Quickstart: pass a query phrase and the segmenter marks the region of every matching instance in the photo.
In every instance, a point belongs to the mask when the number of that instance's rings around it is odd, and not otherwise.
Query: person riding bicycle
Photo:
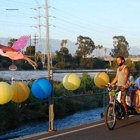
[[[130,84],[129,88],[129,92],[127,93],[129,93],[130,101],[130,105],[131,107],[135,106],[135,104],[136,100],[135,102],[136,98],[135,100],[136,96],[135,98],[136,94],[137,88],[135,84],[135,80],[133,76],[131,74],[129,77],[129,86]]]
[[[128,90],[129,84],[129,73],[130,73],[129,69],[127,65],[125,65],[125,61],[124,57],[120,56],[118,56],[117,59],[117,64],[118,66],[115,78],[113,80],[110,84],[110,87],[114,85],[116,82],[116,84],[119,88],[119,89],[121,92],[121,102],[124,108],[125,112],[125,118],[128,118],[128,111],[126,103],[126,95]]]

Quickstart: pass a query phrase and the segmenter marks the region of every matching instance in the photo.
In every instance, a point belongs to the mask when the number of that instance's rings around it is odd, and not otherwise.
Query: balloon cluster
[[[29,87],[23,82],[15,82],[11,85],[5,82],[0,82],[0,104],[5,104],[9,102],[11,99],[13,102],[20,103],[24,101],[29,97],[30,91]],[[33,94],[36,98],[42,99],[46,98],[51,94],[52,90],[52,86],[50,82],[48,80],[44,79],[37,79],[39,80],[35,80],[32,85],[31,90]]]
[[[11,85],[5,82],[0,82],[0,104],[4,104],[9,102],[11,100],[17,103],[23,102],[24,101],[29,97],[30,91],[29,87],[23,82],[15,82]],[[31,90],[33,94],[36,98],[42,99],[46,98],[50,96],[53,90],[52,85],[49,81],[43,78],[41,78],[36,80],[35,80],[32,85]],[[62,81],[64,88],[68,90],[73,90],[71,91],[78,89],[81,83],[81,78],[80,80],[79,76],[74,73],[70,73],[65,75]],[[103,88],[105,85],[109,83],[109,76],[104,72],[98,72],[94,77],[94,81],[95,85],[99,88]]]

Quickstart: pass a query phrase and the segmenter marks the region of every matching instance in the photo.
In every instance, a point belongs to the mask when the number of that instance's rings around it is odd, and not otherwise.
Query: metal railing
[[[49,97],[49,131],[55,131],[54,126],[54,112],[53,108],[54,104],[54,99],[63,98],[71,98],[76,97],[87,96],[91,96],[91,93],[90,95],[86,94],[82,95],[84,94],[80,95],[64,96],[58,97],[54,97],[53,92],[52,93]],[[97,70],[51,70],[50,73],[50,81],[53,82],[53,74],[58,73],[92,73],[103,72],[110,73],[115,72],[114,70],[104,69],[99,69]],[[106,101],[105,98],[105,91],[104,93],[100,93],[103,94],[103,107],[105,108]],[[94,95],[98,94],[96,93],[92,94]]]

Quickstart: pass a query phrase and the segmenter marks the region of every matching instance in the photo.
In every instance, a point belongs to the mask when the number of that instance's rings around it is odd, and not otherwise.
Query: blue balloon
[[[34,82],[31,89],[32,92],[35,97],[41,99],[47,98],[52,92],[52,86],[50,82],[48,80],[44,79],[39,79],[35,81]]]

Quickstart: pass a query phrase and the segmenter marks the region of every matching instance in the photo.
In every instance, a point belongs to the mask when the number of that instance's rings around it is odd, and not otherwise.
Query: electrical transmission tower
[[[41,54],[45,56],[44,53],[45,55],[45,44],[42,43],[42,32],[41,28],[42,26],[46,27],[46,25],[41,23],[41,19],[42,17],[45,18],[47,17],[44,17],[41,13],[41,9],[44,9],[44,6],[41,6],[39,3],[36,8],[29,8],[35,10],[36,10],[38,14],[35,16],[30,18],[35,18],[33,19],[37,20],[37,24],[30,27],[34,27],[38,29],[38,46],[41,46],[39,47],[43,46],[44,49],[43,50],[44,54]],[[35,51],[38,49],[37,48],[37,43],[33,43],[35,44]],[[41,57],[43,58],[42,62],[44,65],[45,59],[45,57]],[[36,51],[35,53],[35,57],[36,55]],[[46,35],[45,36],[46,38]]]

